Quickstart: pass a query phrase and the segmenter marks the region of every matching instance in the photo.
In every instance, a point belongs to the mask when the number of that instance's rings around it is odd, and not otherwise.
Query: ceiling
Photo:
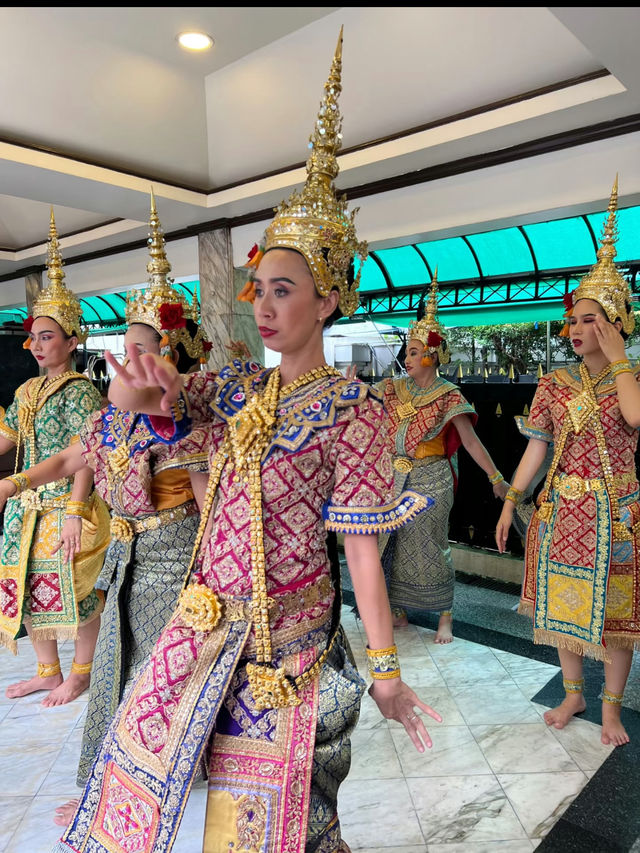
[[[362,208],[357,220],[361,236],[377,248],[604,210],[615,174],[620,172],[620,207],[640,203],[640,9],[633,7],[106,7],[0,7],[0,305],[4,288],[44,262],[50,208],[53,204],[65,262],[90,267],[92,258],[142,245],[146,237],[151,184],[168,240],[183,238],[220,223],[232,226],[235,262],[239,263],[273,207],[303,181],[306,149],[340,29],[344,25],[342,114],[344,139],[337,185]],[[176,33],[195,27],[214,37],[216,46],[205,55],[188,54],[176,44]]]

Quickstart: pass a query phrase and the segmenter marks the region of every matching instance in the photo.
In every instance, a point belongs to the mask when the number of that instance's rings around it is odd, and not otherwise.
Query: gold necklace
[[[318,380],[327,377],[342,377],[342,373],[337,368],[324,364],[305,373],[289,383],[280,388],[279,399],[282,399],[290,395],[299,388]]]

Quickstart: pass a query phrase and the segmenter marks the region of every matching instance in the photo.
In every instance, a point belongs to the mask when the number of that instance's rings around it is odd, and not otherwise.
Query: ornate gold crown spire
[[[46,316],[51,318],[57,322],[67,335],[75,335],[80,343],[84,343],[89,333],[82,327],[82,309],[79,301],[64,283],[65,276],[53,209],[51,206],[50,217],[49,236],[47,248],[47,274],[50,284],[41,294],[34,303],[32,314],[33,319]]]
[[[599,247],[597,251],[597,260],[590,270],[581,280],[578,286],[571,295],[570,315],[573,306],[581,299],[591,299],[599,303],[612,324],[618,317],[622,323],[622,330],[628,334],[633,331],[635,320],[630,289],[627,281],[615,265],[616,250],[615,245],[618,238],[618,231],[616,218],[618,201],[618,175],[616,175],[609,202],[607,214]]]
[[[156,207],[153,189],[151,189],[150,200],[150,232],[148,240],[150,259],[147,265],[149,287],[143,290],[130,291],[127,295],[125,315],[128,324],[139,323],[145,324],[156,330],[161,336],[161,354],[171,359],[171,352],[178,343],[182,342],[190,357],[206,361],[205,354],[210,348],[199,325],[200,315],[196,292],[194,287],[193,304],[189,303],[184,293],[173,287],[173,281],[168,275],[172,268],[166,256],[164,236]],[[186,327],[187,320],[193,320],[198,327],[193,338]]]
[[[418,318],[409,324],[408,333],[408,339],[417,339],[424,345],[427,352],[433,354],[437,354],[441,365],[450,362],[450,355],[445,338],[445,331],[437,319],[438,303],[438,286],[437,275],[438,271],[436,266],[431,284],[429,296],[422,316],[421,306],[418,310]]]
[[[361,267],[352,283],[348,282],[350,267],[357,255],[363,264],[367,254],[367,243],[358,241],[353,220],[358,208],[348,214],[345,196],[338,200],[333,182],[339,171],[337,155],[342,143],[342,121],[337,101],[341,92],[342,48],[342,27],[337,46],[309,146],[311,151],[306,164],[307,176],[305,185],[301,192],[294,191],[287,202],[281,203],[272,222],[265,231],[265,251],[278,247],[295,249],[303,255],[309,265],[318,293],[326,297],[334,288],[340,292],[339,307],[343,315],[350,316],[358,306],[358,289]]]

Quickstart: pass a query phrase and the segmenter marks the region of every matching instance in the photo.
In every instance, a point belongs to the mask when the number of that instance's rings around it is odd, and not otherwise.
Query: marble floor
[[[562,731],[548,729],[542,718],[545,707],[531,700],[559,670],[556,666],[462,639],[444,647],[433,644],[434,631],[414,625],[395,631],[404,678],[444,718],[440,725],[426,718],[434,746],[423,755],[417,752],[398,723],[384,721],[371,699],[365,694],[360,721],[352,739],[353,754],[351,772],[340,790],[339,807],[344,837],[354,851],[375,853],[524,853],[537,847],[613,750],[600,744],[598,725],[578,718]],[[86,706],[86,695],[66,706],[48,709],[41,707],[42,693],[13,702],[4,697],[6,685],[35,670],[35,660],[28,639],[19,640],[19,657],[0,649],[0,853],[46,853],[61,833],[52,820],[55,806],[76,795],[75,776]],[[199,853],[207,789],[200,783],[192,793],[173,853]],[[360,625],[347,606],[343,607],[343,623],[362,674],[366,674],[365,640]],[[73,644],[64,643],[59,656],[66,672],[73,656]]]

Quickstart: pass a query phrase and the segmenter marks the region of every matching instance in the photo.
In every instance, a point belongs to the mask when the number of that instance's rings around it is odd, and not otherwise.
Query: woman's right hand
[[[138,390],[142,389],[159,388],[163,391],[159,407],[164,411],[170,411],[171,404],[175,402],[179,397],[183,387],[182,378],[175,365],[158,355],[151,353],[140,354],[134,346],[127,352],[128,360],[126,366],[118,362],[111,352],[105,351],[105,359],[115,372],[118,379],[126,387]]]
[[[16,486],[9,479],[0,479],[0,513],[4,508],[9,497],[12,497],[16,492]]]
[[[506,549],[507,538],[513,519],[513,514],[515,507],[514,502],[505,500],[503,508],[496,527],[496,541],[499,552],[504,553]]]

